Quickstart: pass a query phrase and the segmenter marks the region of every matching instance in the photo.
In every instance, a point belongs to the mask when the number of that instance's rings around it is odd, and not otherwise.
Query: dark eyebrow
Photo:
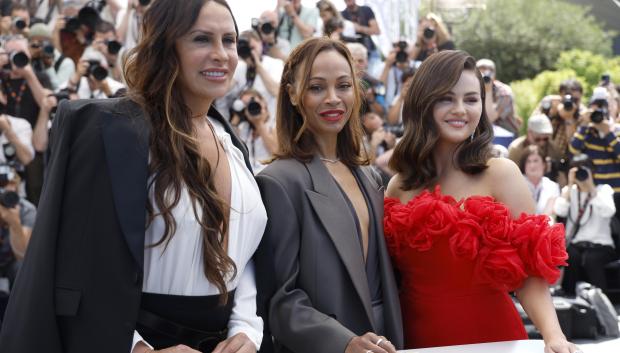
[[[353,78],[349,75],[343,75],[339,77],[338,76],[337,80],[345,79],[349,79]],[[318,80],[325,81],[328,80],[322,77],[312,77],[308,80]]]
[[[197,29],[189,32],[190,35],[195,34],[203,34],[208,36],[212,36],[216,35],[212,32],[198,29]],[[234,32],[228,32],[221,35],[224,36],[235,36],[236,38],[236,33]]]

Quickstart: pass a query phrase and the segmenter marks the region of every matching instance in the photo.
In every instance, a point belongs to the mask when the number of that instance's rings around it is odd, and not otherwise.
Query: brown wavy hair
[[[350,118],[338,135],[337,144],[337,154],[342,163],[350,167],[369,164],[366,154],[362,152],[363,148],[362,141],[364,134],[359,112],[362,100],[361,90],[358,78],[356,76],[352,58],[348,49],[342,42],[324,37],[309,39],[303,42],[292,51],[284,67],[279,90],[276,117],[276,126],[278,145],[278,151],[274,154],[276,158],[293,158],[306,163],[310,162],[318,149],[314,135],[308,128],[306,119],[302,113],[304,109],[302,97],[306,94],[311,73],[312,65],[319,54],[326,51],[335,51],[340,54],[346,59],[351,70],[354,94],[354,104]],[[289,85],[299,89],[298,96],[300,101],[294,106],[288,89]],[[295,82],[298,77],[300,82]]]
[[[478,174],[485,170],[490,157],[491,145],[493,134],[492,126],[488,119],[484,104],[485,96],[484,82],[480,72],[476,67],[476,62],[474,58],[464,51],[445,50],[435,54],[426,59],[415,73],[408,91],[404,93],[403,120],[405,127],[404,135],[395,148],[389,166],[400,174],[402,182],[401,189],[408,190],[423,188],[428,188],[436,184],[438,176],[433,154],[439,138],[439,133],[433,114],[434,105],[455,86],[464,70],[473,71],[479,80],[482,104],[482,112],[480,121],[473,134],[473,139],[467,139],[458,146],[453,161],[457,168],[469,174]]]
[[[202,230],[203,242],[204,274],[219,290],[221,303],[228,302],[226,279],[228,275],[236,276],[236,267],[223,245],[225,235],[228,229],[228,221],[225,210],[230,207],[217,193],[212,175],[213,167],[200,154],[199,143],[194,134],[191,111],[182,98],[179,75],[179,59],[175,47],[176,41],[191,30],[202,8],[210,1],[223,5],[228,9],[235,22],[235,30],[238,35],[237,24],[228,4],[224,0],[158,0],[153,2],[144,15],[140,43],[126,56],[124,73],[128,88],[128,96],[141,106],[151,127],[149,172],[153,177],[148,187],[153,191],[155,205],[148,203],[149,224],[158,215],[162,216],[166,228],[161,239],[151,246],[164,244],[164,250],[176,231],[176,222],[171,211],[179,204],[182,188],[187,188],[195,216]]]

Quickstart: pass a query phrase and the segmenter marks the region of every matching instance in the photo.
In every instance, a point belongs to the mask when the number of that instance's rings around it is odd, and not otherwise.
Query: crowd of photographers
[[[122,74],[122,58],[139,40],[141,18],[151,0],[0,0],[0,68],[0,143],[0,276],[12,281],[20,258],[23,254],[33,225],[42,184],[49,130],[59,101],[64,100],[118,97],[125,93]],[[612,236],[612,221],[620,209],[620,149],[618,118],[619,94],[610,77],[605,74],[591,97],[585,97],[581,83],[575,80],[562,82],[556,95],[545,97],[531,117],[518,117],[511,88],[497,78],[502,76],[491,59],[480,59],[477,64],[484,78],[486,93],[485,109],[494,127],[494,154],[509,158],[519,165],[537,203],[537,212],[566,223],[572,268],[580,270],[565,276],[565,290],[570,293],[575,281],[586,278],[603,289],[606,285],[601,273],[604,264],[616,258]],[[420,18],[416,38],[393,38],[392,50],[382,53],[372,37],[381,34],[380,24],[371,8],[357,4],[355,0],[345,0],[346,8],[338,9],[328,0],[319,0],[314,7],[302,6],[300,0],[277,0],[277,8],[264,12],[252,20],[252,29],[240,33],[238,44],[239,62],[229,94],[215,102],[219,111],[229,119],[248,148],[253,169],[258,173],[276,150],[275,116],[280,79],[287,55],[304,39],[314,36],[327,36],[346,42],[356,65],[356,73],[362,83],[364,102],[360,114],[366,134],[364,144],[371,160],[386,182],[392,174],[388,166],[391,151],[403,133],[402,118],[403,94],[408,88],[416,69],[428,56],[442,50],[455,48],[448,28],[439,16],[430,14]],[[0,280],[0,293],[9,287]]]

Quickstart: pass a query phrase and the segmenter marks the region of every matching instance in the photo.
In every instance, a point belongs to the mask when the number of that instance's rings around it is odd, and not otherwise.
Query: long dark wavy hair
[[[423,62],[413,77],[411,85],[408,91],[404,93],[403,120],[405,127],[404,135],[395,148],[389,166],[400,174],[402,182],[401,189],[408,190],[432,187],[437,181],[438,176],[433,154],[439,139],[439,133],[433,114],[434,105],[455,86],[464,70],[473,71],[479,80],[482,104],[482,112],[479,123],[474,132],[473,139],[467,139],[458,146],[453,161],[457,168],[469,174],[478,174],[486,169],[490,154],[493,131],[485,109],[485,93],[484,82],[481,74],[477,68],[475,59],[467,53],[463,51],[446,50],[433,55]]]
[[[149,187],[153,192],[155,205],[147,204],[149,225],[158,214],[163,217],[165,228],[162,238],[152,246],[167,245],[176,230],[176,222],[171,211],[178,205],[184,186],[189,194],[195,216],[202,230],[203,244],[204,272],[208,280],[216,286],[220,293],[220,303],[228,301],[226,282],[227,276],[236,277],[236,267],[223,245],[225,235],[228,229],[228,221],[225,210],[231,206],[217,194],[212,175],[213,169],[207,160],[201,156],[192,125],[192,113],[181,96],[179,59],[175,47],[176,41],[191,30],[203,6],[212,1],[225,6],[235,19],[225,0],[155,0],[144,15],[140,43],[126,56],[124,73],[127,83],[129,97],[142,106],[151,127],[149,172],[153,177]],[[236,22],[235,29],[238,35]]]
[[[276,158],[293,158],[303,162],[309,162],[313,157],[318,149],[314,135],[308,128],[306,117],[301,113],[304,111],[303,98],[307,91],[313,63],[319,54],[326,51],[335,51],[344,57],[347,61],[351,70],[354,94],[354,104],[350,118],[337,137],[337,154],[343,164],[351,168],[360,165],[365,165],[369,163],[362,145],[364,133],[359,113],[362,100],[359,80],[356,76],[352,58],[348,49],[342,42],[324,37],[322,38],[311,38],[298,45],[290,54],[284,67],[279,90],[276,118],[276,129],[278,144],[278,150],[275,154]],[[289,93],[289,85],[298,89],[297,96],[300,100],[294,104]]]

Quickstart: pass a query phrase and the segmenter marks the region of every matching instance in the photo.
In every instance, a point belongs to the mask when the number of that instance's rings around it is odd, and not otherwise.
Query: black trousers
[[[578,281],[585,281],[605,291],[607,288],[607,281],[605,275],[605,266],[616,258],[615,248],[608,246],[586,242],[578,242],[568,246],[567,250],[569,257],[567,261],[569,265],[564,270],[564,276],[562,282],[562,288],[564,292],[571,295],[575,295],[575,286]]]

